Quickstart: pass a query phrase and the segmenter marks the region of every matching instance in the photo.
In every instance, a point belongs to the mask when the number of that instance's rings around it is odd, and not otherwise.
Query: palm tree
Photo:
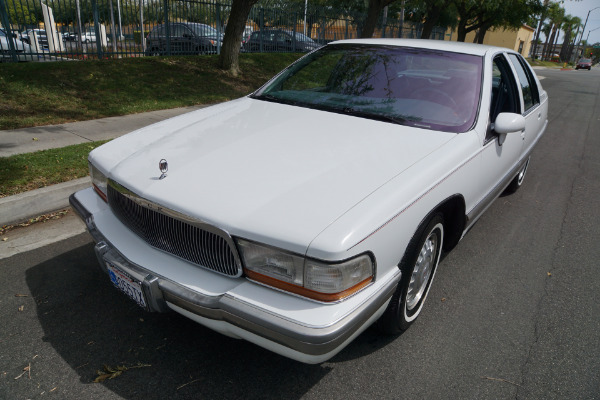
[[[578,17],[573,17],[569,15],[565,19],[566,22],[563,24],[564,36],[563,46],[562,47],[560,57],[561,55],[561,61],[566,62],[570,60],[571,56],[575,43],[576,38],[580,28],[581,28],[581,19]],[[574,36],[573,35],[574,30],[576,32]]]
[[[549,2],[549,0],[544,0],[543,6],[535,37],[533,50],[532,55],[533,53],[533,59],[536,59],[537,55],[537,49],[539,42],[539,37],[540,33],[543,29],[545,20],[546,19]]]
[[[548,12],[550,21],[551,31],[550,37],[546,36],[546,41],[544,47],[543,59],[551,59],[552,55],[552,44],[553,44],[562,24],[563,18],[564,20],[565,10],[557,3],[552,3],[549,8]],[[551,46],[547,46],[550,42]]]

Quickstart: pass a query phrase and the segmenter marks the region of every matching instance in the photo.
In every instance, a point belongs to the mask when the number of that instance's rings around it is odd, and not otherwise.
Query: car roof
[[[350,39],[331,42],[330,44],[348,43],[353,44],[366,44],[408,47],[447,51],[482,56],[489,52],[504,51],[514,53],[511,49],[486,45],[460,42],[439,40],[419,39],[398,39]]]

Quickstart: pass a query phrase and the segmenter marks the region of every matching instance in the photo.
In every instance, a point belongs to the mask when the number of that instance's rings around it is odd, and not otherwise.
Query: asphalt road
[[[499,198],[457,247],[442,262],[421,318],[401,337],[381,337],[371,328],[331,361],[311,367],[281,357],[246,342],[227,338],[174,314],[147,314],[113,288],[107,277],[100,272],[87,234],[0,260],[0,399],[199,399],[274,398],[297,399],[398,398],[439,399],[600,399],[600,275],[597,270],[600,257],[600,156],[600,70],[585,71],[537,70],[550,99],[550,126],[534,153],[524,185],[516,194]],[[141,363],[146,366],[127,370],[105,383],[91,383],[104,365],[133,367]]]

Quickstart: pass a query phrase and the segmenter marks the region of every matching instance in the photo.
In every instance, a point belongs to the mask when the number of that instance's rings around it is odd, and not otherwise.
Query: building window
[[[518,51],[521,55],[522,54],[524,45],[524,41],[520,41]]]

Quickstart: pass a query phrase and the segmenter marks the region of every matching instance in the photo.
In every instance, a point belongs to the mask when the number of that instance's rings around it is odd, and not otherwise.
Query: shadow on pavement
[[[185,398],[300,398],[329,373],[335,364],[361,357],[379,349],[395,338],[380,337],[372,328],[365,332],[329,363],[320,365],[305,365],[282,357],[247,342],[226,337],[174,313],[148,313],[114,289],[107,276],[98,267],[92,243],[64,253],[30,268],[26,272],[26,282],[37,304],[37,314],[44,333],[43,340],[51,345],[79,376],[82,384],[91,384],[105,364],[114,368],[119,365],[132,366],[142,363],[151,366],[127,371],[114,379],[99,383],[124,398],[166,399]]]

